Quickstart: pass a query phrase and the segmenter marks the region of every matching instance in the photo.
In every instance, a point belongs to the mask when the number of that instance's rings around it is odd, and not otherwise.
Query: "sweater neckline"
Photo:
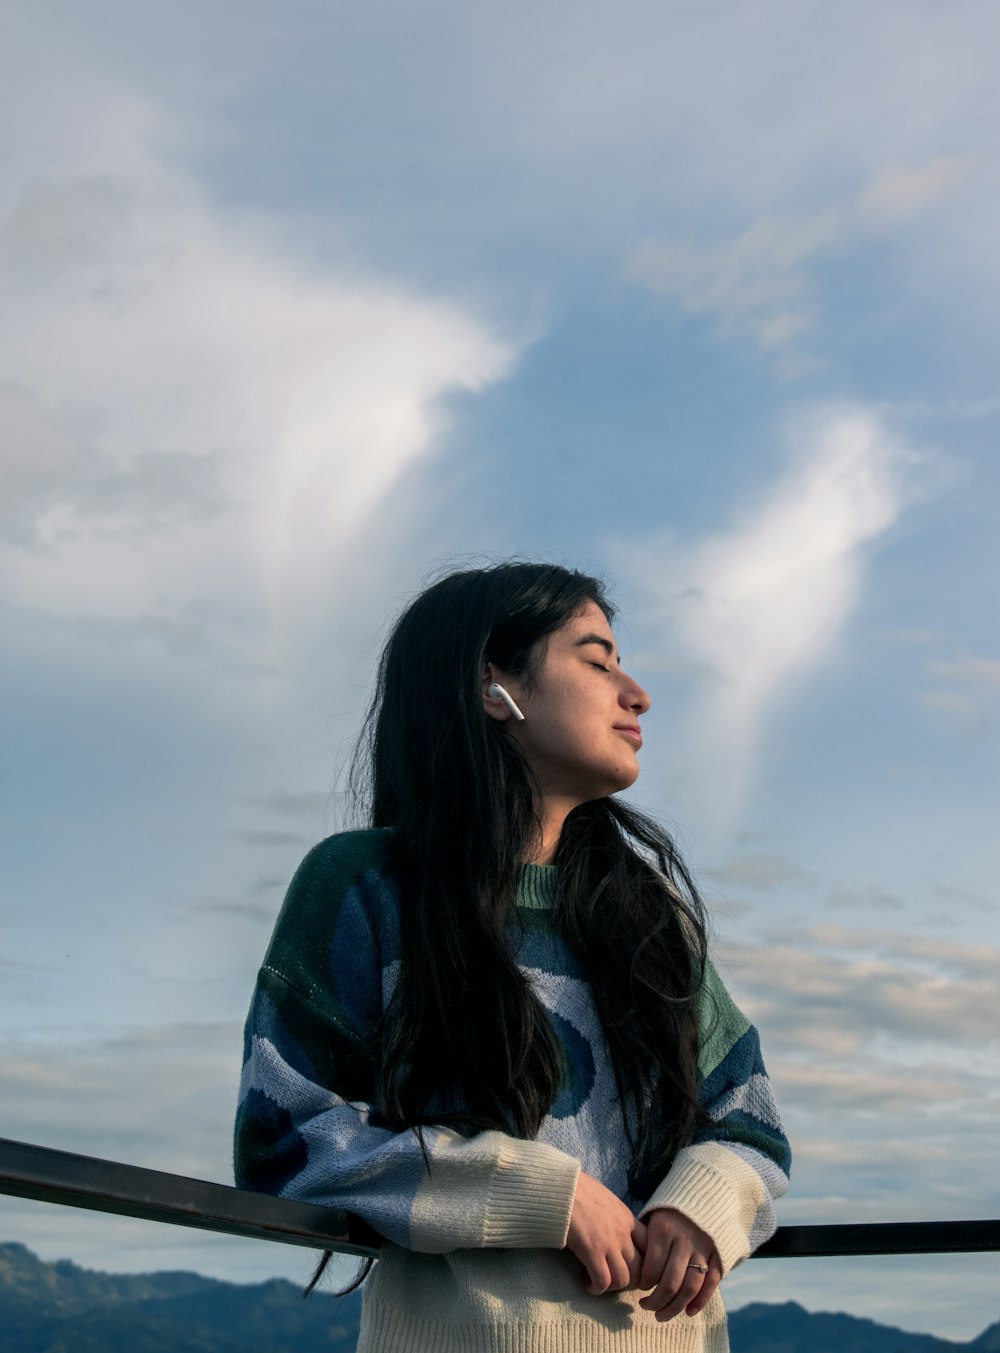
[[[537,910],[550,910],[555,907],[558,878],[558,867],[554,865],[523,864],[519,881],[516,900],[518,907]]]

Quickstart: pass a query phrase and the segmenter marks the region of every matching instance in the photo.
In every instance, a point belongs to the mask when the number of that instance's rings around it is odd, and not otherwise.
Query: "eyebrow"
[[[590,633],[581,637],[574,642],[574,647],[587,646],[585,645],[596,644],[602,647],[606,652],[609,658],[615,658],[615,647],[613,643],[602,636],[595,633]],[[617,658],[618,665],[621,665],[620,654]]]

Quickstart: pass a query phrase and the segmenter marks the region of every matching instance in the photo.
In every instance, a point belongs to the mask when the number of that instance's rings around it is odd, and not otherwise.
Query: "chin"
[[[608,797],[616,793],[622,792],[632,787],[637,781],[640,770],[636,767],[629,770],[623,771],[615,776],[613,781],[602,797]]]
[[[570,793],[579,803],[596,801],[607,798],[631,787],[639,777],[639,767],[634,763],[632,766],[612,765],[605,766],[601,772],[602,778],[598,779],[596,768],[592,768],[591,773],[585,779],[577,776],[575,787]]]

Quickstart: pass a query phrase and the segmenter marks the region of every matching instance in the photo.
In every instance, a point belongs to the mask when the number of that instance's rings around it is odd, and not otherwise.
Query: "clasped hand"
[[[621,1200],[591,1175],[581,1172],[570,1220],[567,1246],[585,1267],[585,1288],[594,1295],[636,1287],[648,1293],[639,1301],[642,1308],[655,1312],[657,1320],[667,1321],[684,1310],[690,1317],[698,1313],[708,1302],[721,1280],[721,1261],[709,1236],[681,1213],[671,1208],[655,1209],[644,1222],[637,1220]],[[705,1274],[691,1265],[708,1265]]]

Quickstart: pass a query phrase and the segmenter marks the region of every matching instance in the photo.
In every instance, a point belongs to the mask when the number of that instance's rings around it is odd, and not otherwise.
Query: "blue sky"
[[[496,13],[448,4],[362,4],[18,5],[0,59],[0,573],[1,731],[3,1135],[226,1181],[242,1017],[284,885],[305,849],[339,822],[338,788],[385,624],[402,601],[442,566],[520,551],[604,572],[620,605],[623,654],[653,697],[637,799],[673,824],[714,908],[718,961],[758,1024],[797,1153],[785,1222],[998,1216],[1000,896],[996,827],[1000,644],[997,635],[1000,221],[995,63],[1000,17],[992,4],[854,3],[511,5]],[[969,1337],[998,1316],[994,1264],[982,1259],[748,1265],[730,1279],[730,1302],[790,1299]],[[192,1267],[240,1279],[307,1271],[304,1255],[2,1200],[2,1236],[106,1268]]]

